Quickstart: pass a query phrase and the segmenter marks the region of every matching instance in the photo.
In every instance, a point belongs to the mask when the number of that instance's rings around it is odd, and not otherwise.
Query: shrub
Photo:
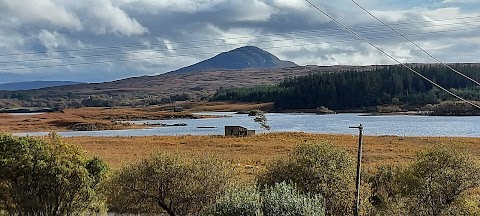
[[[392,97],[391,103],[395,105],[400,105],[401,104],[399,99],[395,97],[393,99]]]
[[[107,169],[104,163],[97,159],[93,162],[86,159],[82,151],[71,145],[62,142],[56,134],[50,134],[48,142],[28,137],[15,137],[11,135],[0,134],[0,212],[4,211],[11,215],[52,215],[85,214],[104,211],[103,201],[96,192],[97,184],[102,180]],[[101,167],[96,164],[103,164]]]
[[[325,215],[324,203],[322,198],[318,196],[312,196],[300,193],[294,186],[283,182],[270,187],[265,187],[260,193],[260,189],[254,186],[251,186],[229,190],[212,205],[205,215],[214,216],[229,216],[233,215],[250,216],[320,216]]]
[[[377,210],[377,214],[384,215],[388,214],[407,215],[474,215],[480,213],[478,203],[480,180],[480,168],[468,154],[451,146],[440,145],[425,151],[418,154],[414,162],[410,165],[403,168],[381,167],[371,179],[374,204]]]
[[[445,101],[434,106],[432,115],[445,116],[463,116],[480,115],[480,113],[479,109],[473,106],[472,105],[462,101]],[[478,105],[480,104],[479,102],[472,102]]]
[[[411,203],[410,210],[413,214],[420,215],[440,215],[460,198],[463,193],[469,190],[480,186],[480,169],[468,154],[453,147],[449,147],[444,146],[437,146],[424,152],[418,154],[414,163],[403,172],[400,185],[403,190],[401,191],[404,196],[408,197]]]
[[[387,105],[383,106],[380,106],[376,107],[376,112],[379,113],[386,113],[401,112],[402,110],[399,106],[395,105]]]
[[[370,202],[375,208],[374,215],[405,215],[409,212],[406,212],[403,200],[399,193],[401,189],[399,184],[398,184],[401,172],[402,172],[401,167],[398,167],[390,165],[381,165],[373,175],[368,178],[371,188],[372,194],[370,198]]]
[[[264,216],[320,216],[325,215],[325,210],[323,200],[319,195],[310,196],[307,192],[307,194],[303,194],[299,192],[296,188],[283,182],[279,184],[277,183],[273,186],[266,188],[264,192],[262,207],[262,211]]]
[[[239,186],[230,188],[225,191],[224,194],[217,199],[214,204],[209,207],[206,211],[205,215],[216,216],[261,216],[263,215],[261,211],[262,203],[261,193],[256,186],[248,185]]]
[[[208,205],[213,202],[218,194],[222,193],[223,189],[228,182],[229,174],[225,163],[215,158],[209,156],[181,157],[177,155],[162,153],[158,153],[137,163],[125,167],[114,175],[109,183],[108,190],[109,206],[113,212],[120,213],[158,213],[165,212],[171,215],[184,215],[195,214],[201,211],[203,207]]]
[[[305,193],[318,194],[325,198],[326,215],[348,215],[353,213],[355,186],[355,167],[351,158],[346,151],[337,148],[331,144],[327,143],[320,143],[316,144],[302,144],[296,147],[295,149],[288,157],[275,160],[267,165],[265,173],[258,177],[259,185],[265,185],[272,186],[276,183],[287,182],[292,182],[297,186],[299,190]],[[368,200],[362,200],[362,206],[368,207]],[[364,208],[363,212],[367,211]]]
[[[423,106],[419,109],[422,111],[432,111],[434,108],[435,107],[431,104],[427,104]]]

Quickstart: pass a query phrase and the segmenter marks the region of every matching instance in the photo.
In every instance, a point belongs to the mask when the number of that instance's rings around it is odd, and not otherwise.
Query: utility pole
[[[357,216],[359,216],[360,204],[360,185],[361,165],[362,153],[363,133],[363,125],[361,124],[357,127],[348,127],[351,128],[359,129],[358,149],[357,165],[356,176],[356,206],[354,215]]]

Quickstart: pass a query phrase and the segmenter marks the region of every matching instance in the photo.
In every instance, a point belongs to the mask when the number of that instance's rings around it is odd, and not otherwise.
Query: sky
[[[0,0],[0,83],[40,80],[64,80],[86,82],[103,82],[137,76],[162,74],[203,60],[225,51],[248,45],[256,46],[270,52],[283,60],[289,60],[301,65],[352,65],[395,64],[395,62],[342,29],[303,0],[83,0],[79,1],[65,0]],[[440,60],[448,63],[467,62],[480,62],[480,0],[356,0],[376,16],[407,36]],[[435,62],[431,58],[375,20],[349,0],[324,1],[310,0],[316,5],[402,62]]]

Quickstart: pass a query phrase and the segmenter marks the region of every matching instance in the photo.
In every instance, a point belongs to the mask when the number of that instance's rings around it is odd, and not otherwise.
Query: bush
[[[266,188],[264,192],[262,207],[262,211],[264,216],[320,216],[325,215],[325,211],[323,199],[319,195],[311,196],[308,194],[302,194],[294,187],[283,182],[279,184],[278,183],[273,186]]]
[[[297,185],[298,189],[305,193],[318,194],[325,198],[326,215],[348,215],[353,213],[355,186],[355,167],[352,159],[345,150],[341,150],[328,143],[319,143],[317,144],[302,144],[296,147],[294,151],[288,157],[275,160],[267,165],[265,173],[258,177],[259,185],[265,185],[272,186],[276,183],[287,182],[292,182]],[[368,208],[368,200],[364,199],[362,203],[363,210],[364,214]]]
[[[74,146],[63,143],[56,134],[50,134],[48,142],[28,137],[15,137],[10,135],[0,134],[0,212],[4,211],[11,215],[56,215],[79,214],[90,214],[105,211],[102,200],[96,191],[98,183],[104,178],[107,168],[98,158],[93,160],[97,162],[87,160],[82,151]]]
[[[376,107],[376,112],[379,113],[388,113],[401,112],[402,110],[399,106],[395,105],[387,105],[383,106],[380,106]]]
[[[454,147],[441,145],[418,154],[414,162],[410,165],[403,168],[399,167],[395,168],[380,168],[371,180],[374,194],[373,198],[378,214],[382,215],[389,214],[413,215],[475,215],[480,213],[478,201],[480,186],[480,168],[468,154]]]
[[[407,197],[411,203],[410,210],[413,214],[420,215],[441,215],[459,199],[463,193],[469,190],[480,186],[480,169],[469,155],[455,148],[446,146],[437,146],[424,152],[419,153],[414,163],[403,172],[400,184],[402,189],[402,194]]]
[[[480,110],[477,108],[465,102],[461,101],[445,101],[434,106],[432,115],[443,116],[465,116],[480,115]],[[472,102],[478,105],[480,105],[480,103],[478,102]]]
[[[224,194],[217,199],[214,204],[209,207],[206,211],[205,215],[216,216],[262,216],[261,208],[262,206],[262,201],[261,194],[257,187],[250,185],[243,186],[239,186],[230,188],[225,191]]]
[[[325,215],[324,203],[322,198],[318,196],[313,196],[302,194],[293,186],[283,182],[270,187],[265,187],[260,193],[260,189],[254,186],[239,188],[233,190],[229,190],[211,206],[205,215],[216,216],[230,216],[234,215],[251,216],[320,216]]]
[[[109,206],[113,212],[120,213],[158,213],[165,212],[171,215],[184,215],[195,214],[214,201],[217,195],[221,194],[229,179],[229,174],[225,163],[215,158],[208,156],[182,157],[175,155],[164,153],[157,153],[151,157],[134,164],[125,167],[112,177],[108,187],[108,199]]]

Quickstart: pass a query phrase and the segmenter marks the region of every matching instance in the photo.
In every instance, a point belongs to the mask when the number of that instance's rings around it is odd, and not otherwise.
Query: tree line
[[[275,102],[275,107],[283,109],[313,109],[323,106],[333,109],[357,109],[388,104],[416,105],[435,104],[447,100],[452,100],[452,97],[402,66],[395,65],[379,67],[371,71],[349,71],[330,73],[314,73],[304,76],[286,79],[279,84],[249,88],[220,89],[211,99],[215,101],[224,100],[229,100],[247,102]],[[418,72],[442,86],[469,100],[480,100],[480,89],[474,83],[444,67],[437,65],[410,65]],[[457,64],[451,66],[472,78],[480,81],[480,66],[473,64]]]
[[[354,208],[355,176],[355,164],[351,155],[345,150],[326,142],[300,144],[289,154],[270,161],[253,181],[241,180],[233,174],[235,166],[212,155],[185,156],[164,152],[160,152],[117,170],[112,170],[99,158],[87,158],[82,150],[64,142],[54,134],[42,139],[0,134],[0,215],[103,215],[107,212],[123,214],[198,215],[225,216],[238,215],[256,216],[299,215],[309,216],[334,215],[352,215]],[[374,170],[362,172],[361,215],[480,215],[480,167],[470,155],[457,146],[435,144],[428,149],[418,153],[411,163],[399,165],[383,165]]]

